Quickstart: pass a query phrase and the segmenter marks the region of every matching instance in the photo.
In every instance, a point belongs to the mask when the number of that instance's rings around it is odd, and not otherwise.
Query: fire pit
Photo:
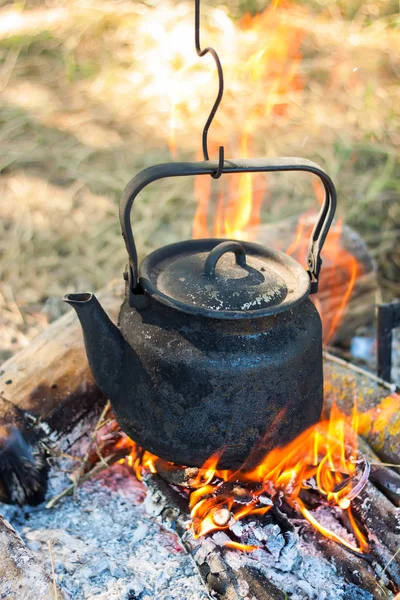
[[[69,595],[78,599],[206,598],[260,600],[291,599],[349,600],[394,598],[400,587],[399,527],[400,475],[392,468],[399,464],[399,394],[390,384],[326,353],[324,361],[325,392],[323,388],[322,328],[318,312],[307,296],[318,290],[322,248],[334,215],[337,194],[329,177],[315,164],[301,159],[229,160],[221,146],[218,161],[209,161],[207,133],[222,97],[224,75],[215,50],[200,48],[199,1],[195,0],[195,47],[200,57],[209,52],[216,62],[221,87],[203,132],[203,162],[159,165],[145,169],[128,184],[121,203],[121,224],[129,258],[125,276],[125,299],[115,326],[121,288],[103,293],[110,318],[91,293],[68,294],[64,299],[74,307],[82,325],[92,377],[71,314],[59,321],[24,353],[5,364],[1,373],[0,498],[6,503],[3,512],[22,533],[28,549],[4,521],[0,521],[0,544],[14,575],[8,582],[3,565],[1,595],[30,594],[33,598]],[[275,171],[305,171],[319,177],[323,204],[307,249],[307,271],[295,260],[300,238],[296,238],[285,253],[254,242],[220,238],[197,239],[163,247],[149,255],[139,268],[129,215],[134,199],[145,186],[164,177],[192,176],[213,177]],[[325,337],[331,339],[360,270],[356,259],[350,265],[351,279]],[[21,563],[33,564],[38,574],[36,583],[28,584]],[[382,337],[399,322],[394,307],[390,325],[380,323]],[[379,363],[389,354],[386,344]],[[198,568],[203,585],[188,556]]]

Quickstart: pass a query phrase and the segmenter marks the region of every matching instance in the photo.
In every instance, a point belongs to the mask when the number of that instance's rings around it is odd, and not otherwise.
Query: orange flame
[[[211,480],[208,467],[208,484],[191,493],[190,502],[195,538],[216,529],[228,529],[230,520],[226,515],[226,522],[220,527],[214,517],[215,513],[223,507],[226,512],[230,511],[232,521],[241,519],[250,514],[264,514],[272,507],[260,505],[260,495],[265,494],[272,498],[279,492],[283,492],[287,502],[301,513],[305,519],[323,535],[357,552],[366,552],[368,544],[351,512],[351,493],[357,482],[358,467],[357,458],[357,429],[353,428],[358,425],[357,411],[349,418],[333,405],[329,420],[321,421],[304,432],[295,440],[283,448],[275,448],[253,469],[220,474],[216,469]],[[347,512],[358,545],[353,544],[324,527],[307,507],[301,497],[302,490],[311,488],[329,503]],[[223,481],[239,481],[250,485],[250,500],[244,508],[238,504],[234,493],[227,493]]]
[[[121,448],[132,447],[130,454],[119,462],[126,463],[133,471],[138,481],[142,481],[143,472],[149,471],[156,474],[157,470],[155,464],[158,457],[143,449],[125,435],[120,441],[116,448]]]
[[[224,546],[228,548],[239,550],[246,552],[251,552],[260,548],[260,546],[250,545],[238,543],[238,542],[231,541],[225,543]]]
[[[323,249],[323,267],[321,271],[319,288],[320,294],[315,297],[315,303],[321,315],[323,326],[323,339],[325,345],[332,339],[341,323],[352,295],[357,278],[362,274],[362,267],[353,255],[345,249],[341,243],[343,228],[343,221],[339,218],[337,222],[332,225]],[[306,213],[300,218],[294,242],[287,248],[286,253],[291,255],[303,265],[307,262],[308,244],[313,228],[315,218]],[[329,290],[329,295],[323,294],[324,289]]]
[[[348,417],[333,403],[330,418],[319,422],[302,433],[295,440],[283,447],[274,448],[252,469],[244,467],[236,471],[218,470],[217,466],[223,450],[210,457],[192,480],[189,502],[191,513],[191,526],[195,539],[217,530],[229,530],[232,524],[250,515],[264,515],[272,508],[274,499],[283,495],[287,504],[300,513],[322,535],[357,553],[368,552],[368,540],[352,514],[352,503],[368,480],[369,469],[366,461],[358,458],[358,435],[373,432],[378,434],[385,429],[400,406],[400,395],[394,394],[384,399],[380,405],[360,414],[355,401],[352,414]],[[307,508],[307,493],[312,493],[315,505],[316,498],[321,506],[331,506],[346,513],[354,538],[354,542],[330,530],[318,520],[318,509]],[[140,480],[144,470],[156,471],[158,458],[140,448],[126,437],[123,443],[132,445],[132,450],[127,462]],[[261,547],[233,542],[226,543],[227,547],[244,551],[253,551]],[[180,468],[171,463],[171,468]]]

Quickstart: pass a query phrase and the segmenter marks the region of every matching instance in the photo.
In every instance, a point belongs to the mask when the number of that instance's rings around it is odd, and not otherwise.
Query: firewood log
[[[310,532],[314,539],[317,547],[328,560],[333,563],[338,573],[347,581],[354,584],[371,593],[375,600],[384,600],[388,598],[388,591],[383,585],[378,583],[372,569],[370,569],[367,561],[359,557],[354,555],[344,547],[329,539],[318,534],[314,531]]]
[[[7,600],[56,600],[67,600],[66,596],[34,557],[20,537],[7,521],[0,516],[0,598]]]
[[[400,507],[400,474],[389,467],[382,464],[379,458],[372,450],[362,437],[359,438],[358,448],[359,454],[363,455],[371,463],[369,479],[392,503],[395,507]]]
[[[71,430],[82,417],[82,414],[98,400],[99,392],[89,371],[80,325],[74,313],[70,312],[53,323],[33,340],[31,344],[6,361],[0,369],[0,392],[5,399],[39,419],[46,421],[53,430],[63,432]],[[122,300],[123,288],[122,283],[109,285],[97,294],[109,316],[116,320]]]
[[[360,523],[362,523],[365,529],[368,533],[368,539],[372,553],[398,589],[400,586],[400,543],[399,512],[383,494],[368,481],[354,505],[354,513]]]
[[[371,410],[372,418],[360,419],[360,433],[383,462],[400,465],[400,395],[393,386],[378,379],[375,375],[326,353],[325,354],[324,368],[325,384],[325,407],[327,415],[332,402],[336,403],[343,412],[350,416],[353,410],[355,396],[357,401],[357,408],[360,414],[364,414]],[[379,409],[374,413],[373,408]]]

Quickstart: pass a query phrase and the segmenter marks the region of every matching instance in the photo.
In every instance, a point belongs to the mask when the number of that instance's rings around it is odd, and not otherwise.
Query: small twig
[[[96,463],[94,467],[80,478],[79,484],[82,484],[89,480],[93,477],[112,465],[119,460],[125,457],[130,452],[131,448],[124,448],[115,453],[108,456],[102,462]],[[46,505],[47,509],[53,508],[61,499],[69,495],[74,494],[78,484],[75,482],[51,499]]]
[[[100,461],[106,466],[107,466],[107,463],[105,461],[103,455],[102,457],[101,449],[98,444],[96,439],[94,442],[96,453]]]
[[[65,458],[70,459],[76,462],[82,462],[82,457],[73,455],[68,453],[62,452],[52,452],[53,456],[49,456],[50,460],[53,458]]]
[[[68,468],[63,468],[57,465],[56,461],[61,457],[66,458],[75,462],[80,463],[82,462],[82,457],[71,455],[67,453],[54,451],[49,449],[44,444],[43,446],[49,455],[46,459],[47,464],[53,469],[58,472],[71,474],[75,469],[74,465]]]
[[[52,547],[52,543],[49,539],[48,542],[48,546],[49,550],[51,567],[54,596],[55,600],[58,600],[58,594],[56,581],[55,576],[55,572],[53,556]]]
[[[76,491],[80,481],[83,475],[86,464],[89,457],[92,446],[95,440],[96,436],[98,430],[101,426],[105,416],[110,409],[110,401],[107,402],[103,409],[94,429],[91,434],[87,450],[80,465],[78,472],[75,479],[74,486],[74,496],[76,499]]]
[[[370,460],[370,465],[379,466],[385,466],[395,468],[400,468],[400,463],[395,464],[395,463],[376,462],[371,462]]]
[[[382,572],[380,580],[382,581],[384,575],[388,566],[395,560],[397,556],[400,552],[400,545],[399,547],[385,566]]]

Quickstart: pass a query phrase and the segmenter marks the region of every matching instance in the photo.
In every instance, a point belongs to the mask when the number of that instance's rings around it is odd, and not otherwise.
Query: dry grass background
[[[196,59],[193,46],[193,2],[84,0],[0,2],[0,261],[0,359],[27,341],[61,310],[60,296],[66,291],[95,289],[122,272],[126,259],[117,217],[117,204],[122,189],[129,179],[142,167],[171,159],[168,143],[172,103],[175,107],[178,159],[193,159],[199,153],[201,128],[215,93],[215,74],[211,61]],[[400,295],[400,185],[398,177],[400,87],[399,83],[400,23],[397,3],[390,0],[310,1],[277,7],[276,14],[251,34],[241,26],[243,13],[263,10],[266,6],[257,0],[240,0],[219,5],[213,0],[203,6],[202,44],[216,44],[225,69],[227,91],[211,137],[214,144],[225,143],[229,154],[239,155],[239,137],[246,122],[252,138],[250,155],[301,155],[321,163],[336,181],[339,194],[339,214],[365,237],[378,261],[385,297]],[[195,204],[192,181],[175,180],[146,189],[134,209],[134,228],[142,254],[160,245],[190,236]],[[251,70],[238,69],[257,48],[263,48],[278,26],[296,28],[301,38],[302,59],[298,74],[305,83],[274,99],[266,80],[256,81]],[[293,179],[270,181],[262,219],[272,221],[302,210],[313,202],[308,186]],[[267,102],[285,102],[285,111],[263,110]]]

